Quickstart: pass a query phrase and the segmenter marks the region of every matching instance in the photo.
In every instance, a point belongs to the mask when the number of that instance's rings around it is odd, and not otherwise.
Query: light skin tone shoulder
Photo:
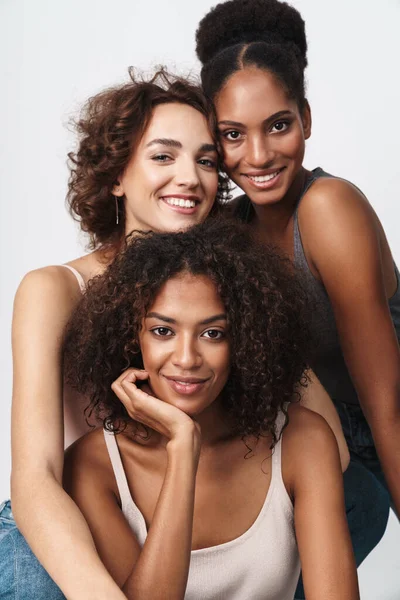
[[[148,442],[131,434],[129,428],[117,438],[130,490],[145,519],[148,535],[142,548],[121,512],[119,494],[101,430],[97,430],[80,440],[67,451],[64,484],[89,523],[98,552],[109,572],[128,598],[183,599],[189,570],[190,551],[218,545],[237,538],[250,528],[260,511],[269,488],[271,475],[270,437],[261,437],[257,443],[248,442],[253,448],[252,460],[244,460],[247,449],[242,440],[231,434],[218,397],[229,375],[229,345],[225,310],[212,282],[203,276],[178,275],[163,286],[143,321],[140,342],[145,371],[131,370],[124,372],[112,386],[132,418],[146,425],[153,432]],[[324,598],[355,600],[359,598],[355,565],[345,515],[340,460],[334,436],[323,418],[295,404],[289,409],[290,422],[284,433],[282,472],[287,491],[294,504],[295,525],[307,598],[313,600]],[[135,383],[149,379],[154,397],[143,392]]]
[[[343,354],[360,402],[371,431],[396,510],[400,514],[400,357],[398,342],[389,311],[388,300],[395,292],[397,284],[390,249],[380,222],[365,197],[351,183],[331,178],[323,178],[314,183],[306,193],[299,207],[298,218],[305,254],[312,273],[324,285],[332,304]],[[220,91],[215,101],[227,173],[251,200],[255,213],[252,223],[256,237],[274,243],[293,258],[293,221],[294,209],[307,174],[302,165],[306,139],[311,135],[311,113],[307,102],[301,111],[296,101],[290,98],[280,83],[270,72],[253,67],[236,72]]]
[[[11,491],[13,511],[18,526],[40,561],[67,597],[73,600],[86,600],[91,597],[117,600],[124,597],[100,561],[87,524],[78,507],[64,491],[61,483],[64,457],[63,394],[61,359],[61,342],[65,326],[81,295],[76,279],[70,271],[59,265],[31,272],[24,278],[16,294],[13,321],[13,344],[14,376],[12,422],[12,472]],[[155,107],[148,127],[120,177],[113,193],[121,197],[126,215],[126,234],[135,229],[174,231],[182,229],[204,220],[211,209],[217,189],[216,151],[205,117],[188,105],[171,103]],[[107,262],[100,250],[69,263],[78,270],[86,282],[106,268]],[[75,430],[75,439],[85,431],[80,414]]]

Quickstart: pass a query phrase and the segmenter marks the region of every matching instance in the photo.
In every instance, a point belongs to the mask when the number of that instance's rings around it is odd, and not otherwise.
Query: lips
[[[181,395],[190,395],[195,394],[201,391],[201,390],[209,380],[209,378],[200,378],[177,376],[168,376],[164,375],[164,377],[171,388],[177,393]]]
[[[260,173],[260,172],[247,173],[243,173],[243,175],[251,184],[255,188],[264,190],[273,187],[279,180],[281,174],[285,167],[272,171]]]

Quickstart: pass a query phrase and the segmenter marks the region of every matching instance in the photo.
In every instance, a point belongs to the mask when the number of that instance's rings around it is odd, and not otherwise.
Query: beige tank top
[[[80,396],[68,387],[64,385],[63,401],[64,417],[64,446],[66,448],[76,440],[89,431],[90,428],[85,419],[84,411],[88,403],[87,399]],[[74,268],[68,265],[60,265],[71,271],[75,277],[82,294],[85,292],[86,286],[85,282],[81,274]]]
[[[238,538],[216,546],[192,551],[185,600],[293,600],[294,595],[300,572],[300,561],[295,537],[293,505],[288,495],[282,478],[281,459],[282,437],[275,447],[272,459],[272,472],[270,485],[263,505],[257,518],[250,528]],[[104,430],[104,436],[119,491],[123,513],[141,546],[145,543],[147,532],[146,524],[143,516],[132,498],[114,434]],[[278,432],[283,424],[284,416],[280,413],[277,424]]]

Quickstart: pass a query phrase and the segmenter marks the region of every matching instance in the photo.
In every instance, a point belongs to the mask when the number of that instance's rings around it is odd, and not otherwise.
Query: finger
[[[118,398],[124,405],[127,410],[131,407],[131,400],[129,396],[124,389],[121,384],[122,383],[117,380],[111,384],[111,388],[114,393]]]
[[[155,397],[154,393],[149,383],[143,383],[145,384],[141,385],[140,389],[144,392],[150,396],[151,396]]]
[[[138,381],[143,381],[147,380],[149,376],[147,372],[144,370],[132,369],[130,369],[124,373],[121,377],[121,381],[126,381],[131,383],[135,383],[138,379]]]
[[[149,398],[155,398],[148,393],[147,394],[148,385],[144,391],[142,387],[138,387],[135,382],[131,382],[127,378],[122,380],[119,384],[125,393],[131,400],[136,406],[139,403],[145,401]]]
[[[115,382],[119,383],[124,379],[128,377],[133,383],[136,379],[142,379],[142,375],[140,374],[144,373],[147,375],[143,377],[145,380],[148,376],[147,372],[143,370],[132,368],[128,368],[130,369],[125,370],[116,378]]]

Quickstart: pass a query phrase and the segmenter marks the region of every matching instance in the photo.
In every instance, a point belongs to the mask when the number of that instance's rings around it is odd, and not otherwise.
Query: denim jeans
[[[0,600],[65,600],[65,597],[35,557],[29,547],[24,538],[17,528],[11,510],[10,501],[0,503]]]
[[[341,403],[335,402],[349,449],[351,460],[349,465],[343,476],[345,497],[346,513],[354,551],[357,568],[379,542],[385,531],[389,515],[390,497],[373,441],[372,434],[360,407]],[[303,600],[305,596],[301,578],[295,595],[295,600]]]

